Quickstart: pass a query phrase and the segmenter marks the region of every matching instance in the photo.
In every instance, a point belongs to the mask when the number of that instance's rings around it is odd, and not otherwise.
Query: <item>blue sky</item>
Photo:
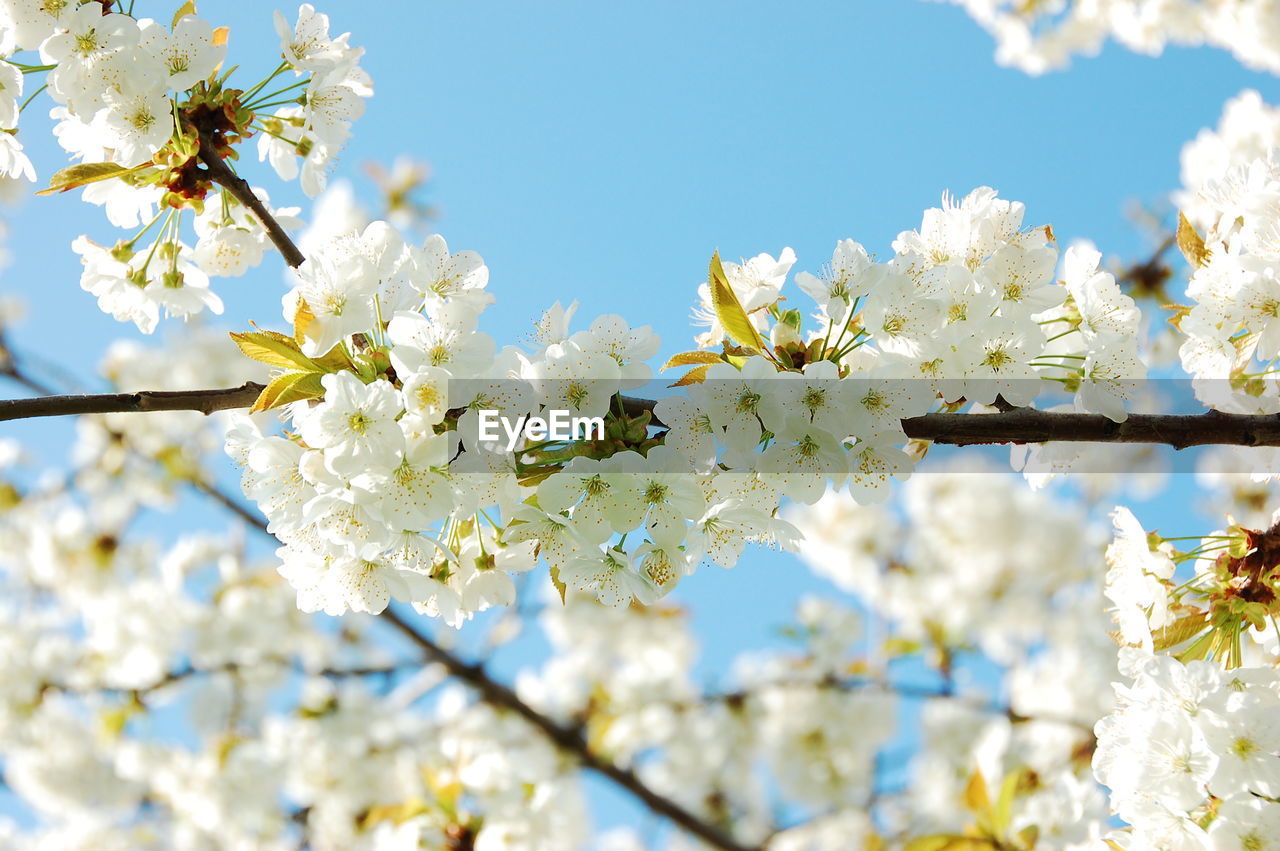
[[[614,311],[663,335],[663,355],[689,348],[688,314],[713,249],[732,259],[794,247],[801,269],[817,270],[838,239],[852,237],[881,255],[946,189],[960,194],[985,183],[1028,205],[1028,224],[1052,223],[1062,242],[1091,237],[1106,254],[1138,257],[1150,247],[1125,216],[1132,202],[1156,202],[1178,185],[1178,151],[1201,127],[1215,124],[1224,101],[1248,86],[1280,101],[1276,78],[1243,70],[1225,52],[1173,49],[1158,61],[1113,48],[1062,73],[1036,79],[994,65],[990,38],[954,6],[922,2],[647,2],[407,2],[322,3],[337,32],[351,31],[378,88],[336,173],[358,175],[361,163],[406,153],[431,162],[435,175],[428,198],[441,212],[438,228],[453,249],[474,248],[488,261],[496,304],[485,316],[485,329],[502,343],[515,341],[554,300],[581,300],[581,318]],[[101,212],[70,195],[30,199],[9,217],[12,264],[0,280],[0,289],[27,298],[31,313],[13,341],[86,375],[113,338],[141,336],[103,315],[78,285],[79,263],[68,247],[79,232],[106,243],[116,237]],[[734,650],[767,642],[801,592],[836,593],[790,560],[761,552],[732,571],[702,570],[681,591],[703,629],[705,674],[722,670]],[[211,21],[233,25],[230,61],[259,72],[274,66],[271,4],[237,0],[200,5]],[[245,278],[214,282],[228,307],[223,325],[280,324],[281,262],[274,258]],[[37,103],[24,117],[23,137],[44,180],[61,164]],[[70,423],[0,425],[55,461],[69,443]],[[1189,511],[1195,498],[1185,481],[1148,508],[1153,525],[1173,525]],[[240,170],[279,200],[305,200],[252,160]],[[166,20],[175,4],[138,1],[137,12]],[[182,333],[172,321],[158,333]]]

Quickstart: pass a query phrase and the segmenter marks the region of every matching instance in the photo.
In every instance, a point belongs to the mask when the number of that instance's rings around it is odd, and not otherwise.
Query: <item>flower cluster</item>
[[[1130,683],[1116,683],[1116,709],[1097,724],[1098,748],[1093,760],[1096,778],[1111,790],[1111,807],[1130,827],[1112,837],[1122,848],[1265,848],[1280,824],[1280,730],[1275,723],[1280,704],[1280,676],[1277,672],[1277,580],[1278,526],[1255,531],[1234,526],[1204,537],[1193,550],[1181,552],[1155,532],[1147,533],[1128,508],[1115,510],[1115,539],[1107,550],[1106,590],[1119,631],[1121,675]],[[1194,568],[1190,578],[1175,576],[1183,564]]]
[[[1121,652],[1121,673],[1131,683],[1117,686],[1117,708],[1097,724],[1098,747],[1092,763],[1098,780],[1110,789],[1112,809],[1131,826],[1113,838],[1126,848],[1266,848],[1280,832],[1280,694],[1280,675],[1271,665],[1227,670],[1209,662],[1187,662],[1132,649]]]
[[[1120,642],[1150,652],[1180,647],[1180,659],[1213,658],[1232,668],[1280,653],[1275,623],[1280,611],[1276,588],[1280,580],[1280,529],[1274,517],[1266,529],[1248,529],[1235,524],[1198,540],[1198,546],[1183,553],[1156,533],[1147,533],[1128,509],[1117,508],[1114,515],[1116,537],[1107,550],[1106,594],[1114,604],[1112,615],[1118,625]],[[1179,564],[1195,568],[1192,577],[1174,579]]]
[[[1036,74],[1065,67],[1074,54],[1096,55],[1109,37],[1134,51],[1156,56],[1168,45],[1210,45],[1229,50],[1242,64],[1261,70],[1280,73],[1280,21],[1272,0],[1241,0],[1224,4],[1211,0],[1060,0],[1028,3],[1017,0],[949,0],[964,7],[997,41],[996,62]]]
[[[1267,156],[1272,149],[1280,146],[1280,108],[1266,104],[1256,90],[1246,90],[1225,103],[1217,128],[1203,128],[1193,140],[1184,145],[1180,155],[1182,189],[1174,195],[1174,200],[1182,213],[1201,234],[1213,226],[1218,215],[1214,202],[1200,195],[1201,190],[1211,181],[1220,180],[1233,168]]]
[[[1199,210],[1209,223],[1203,238],[1186,223],[1180,228],[1185,250],[1195,269],[1186,292],[1193,304],[1178,317],[1178,327],[1186,338],[1179,350],[1183,368],[1193,377],[1197,398],[1216,409],[1244,413],[1274,413],[1280,410],[1280,387],[1272,376],[1280,351],[1280,279],[1276,278],[1280,248],[1280,161],[1273,155],[1230,168],[1220,179],[1207,181],[1198,194]]]
[[[82,235],[73,246],[84,264],[81,287],[96,297],[102,310],[149,333],[163,314],[185,318],[206,310],[222,312],[222,300],[210,290],[210,276],[238,276],[261,261],[269,239],[249,207],[262,203],[284,227],[294,226],[296,209],[271,210],[264,191],[227,186],[211,165],[238,158],[237,144],[259,134],[258,152],[285,181],[301,177],[302,188],[312,197],[324,187],[327,168],[350,134],[350,124],[363,113],[363,100],[372,94],[372,82],[357,63],[363,51],[348,44],[348,36],[330,37],[328,18],[304,3],[292,28],[277,11],[282,58],[278,67],[257,84],[241,89],[231,85],[232,70],[223,71],[227,34],[194,14],[194,4],[183,5],[171,25],[113,10],[111,3],[13,3],[0,4],[0,54],[38,50],[39,65],[8,57],[0,68],[0,144],[0,175],[36,179],[16,134],[25,75],[45,73],[58,142],[77,164],[54,174],[49,192],[84,186],[85,200],[104,207],[111,224],[137,232],[110,245],[98,245]],[[183,240],[183,218],[194,222],[194,246]],[[298,81],[272,90],[273,81],[291,70]]]

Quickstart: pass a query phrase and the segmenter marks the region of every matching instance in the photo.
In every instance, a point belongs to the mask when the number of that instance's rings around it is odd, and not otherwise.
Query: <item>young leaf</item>
[[[1209,615],[1206,611],[1183,616],[1167,626],[1153,633],[1153,646],[1156,651],[1163,651],[1183,643],[1200,633],[1208,624]]]
[[[63,192],[92,183],[110,179],[151,167],[152,163],[148,162],[131,168],[126,168],[110,162],[79,163],[60,170],[51,177],[49,187],[34,193],[38,195],[46,195]]]
[[[1002,835],[1008,831],[1012,821],[1013,805],[1026,776],[1025,769],[1017,769],[1007,774],[1002,782],[994,812],[993,825],[997,834]]]
[[[323,397],[324,389],[321,382],[322,374],[313,372],[290,372],[276,377],[269,382],[250,409],[250,413],[272,409],[295,401]]]
[[[702,382],[705,378],[707,372],[711,365],[709,364],[698,366],[686,373],[669,387],[679,387]]]
[[[330,351],[319,357],[312,359],[316,365],[326,372],[335,372],[352,369],[352,362],[343,349],[341,345],[335,345]]]
[[[294,340],[282,334],[268,331],[256,332],[232,332],[230,335],[245,356],[268,365],[289,370],[301,370],[305,372],[321,372],[321,367],[314,360],[302,354]]]
[[[903,851],[994,851],[1001,847],[991,840],[952,834],[921,837],[910,841],[904,846]]]
[[[709,284],[711,292],[713,308],[720,324],[730,338],[742,345],[752,347],[757,353],[765,348],[764,342],[750,320],[728,281],[717,250],[713,255],[710,265]]]
[[[549,572],[550,578],[555,589],[558,593],[563,605],[566,604],[567,586],[560,578],[558,567],[552,566]]]
[[[664,371],[669,368],[677,366],[702,365],[702,364],[711,365],[722,362],[722,358],[717,353],[706,351],[688,351],[674,355],[661,367],[660,371]]]
[[[315,319],[314,314],[305,300],[300,297],[295,308],[294,329],[294,339],[300,347],[305,341],[307,331],[309,327]]]
[[[1179,211],[1176,233],[1176,242],[1183,255],[1191,266],[1195,269],[1202,267],[1209,260],[1211,253],[1206,247],[1203,239],[1196,231],[1193,225],[1188,221],[1183,213]]]
[[[964,801],[967,808],[978,816],[989,816],[992,812],[992,805],[988,794],[986,781],[979,769],[975,769],[968,781],[964,793]]]
[[[180,20],[185,16],[197,14],[195,3],[191,0],[186,0],[178,9],[173,16],[171,24],[171,29],[176,27]]]

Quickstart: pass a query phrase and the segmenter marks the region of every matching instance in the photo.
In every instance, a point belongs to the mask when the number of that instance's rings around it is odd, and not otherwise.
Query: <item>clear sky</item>
[[[1063,245],[1077,237],[1093,238],[1104,253],[1136,258],[1150,246],[1125,217],[1131,203],[1157,201],[1178,185],[1178,152],[1200,127],[1216,124],[1223,102],[1248,86],[1280,101],[1276,78],[1243,70],[1225,52],[1174,49],[1158,60],[1114,49],[1042,79],[994,66],[992,42],[959,8],[929,2],[759,2],[752,0],[635,3],[394,0],[336,2],[318,4],[366,55],[377,89],[337,172],[358,176],[361,163],[407,153],[430,162],[435,174],[428,197],[441,211],[438,227],[454,250],[474,248],[487,259],[497,304],[486,313],[484,328],[502,343],[514,342],[554,300],[581,300],[580,318],[613,311],[664,336],[663,355],[690,347],[688,314],[714,248],[730,259],[794,247],[800,269],[816,270],[839,239],[851,237],[884,256],[898,231],[913,228],[946,189],[961,195],[984,183],[1028,205],[1027,223],[1052,223]],[[141,336],[98,312],[92,297],[78,289],[79,263],[68,247],[79,232],[108,243],[116,236],[100,212],[69,195],[29,199],[10,219],[9,250],[15,257],[0,286],[29,300],[30,314],[13,341],[86,375],[112,338]],[[788,558],[751,554],[731,575],[705,568],[679,592],[694,608],[706,647],[703,671],[715,676],[735,649],[767,643],[801,592],[836,593]],[[266,71],[273,51],[272,4],[235,0],[199,5],[206,18],[233,26],[230,61]],[[229,310],[220,322],[235,330],[251,319],[278,328],[282,263],[274,257],[246,278],[214,281]],[[70,435],[69,423],[0,425],[57,461]],[[59,165],[59,149],[40,137],[46,122],[35,106],[23,116],[23,135],[44,181]],[[304,199],[254,161],[240,170],[277,200]],[[1182,485],[1149,509],[1172,525],[1195,499]],[[167,20],[175,4],[139,0],[136,12]],[[182,333],[172,320],[159,333]]]

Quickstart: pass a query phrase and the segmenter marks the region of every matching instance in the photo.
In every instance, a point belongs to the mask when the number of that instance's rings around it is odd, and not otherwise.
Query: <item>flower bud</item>
[[[791,346],[802,346],[802,340],[798,331],[789,324],[784,322],[778,322],[773,325],[770,335],[771,345],[775,348],[787,348]]]

